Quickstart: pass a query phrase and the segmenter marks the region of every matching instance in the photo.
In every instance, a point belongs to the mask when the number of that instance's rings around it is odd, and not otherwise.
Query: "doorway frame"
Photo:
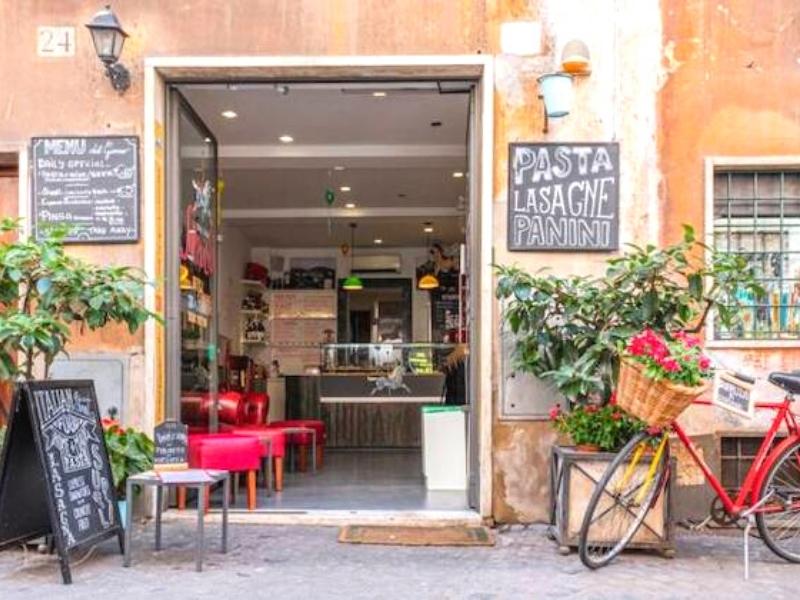
[[[168,84],[210,81],[275,80],[314,80],[363,81],[415,79],[470,79],[476,82],[475,98],[480,126],[475,133],[480,154],[475,163],[479,165],[477,197],[470,198],[470,208],[477,221],[475,232],[479,237],[479,248],[474,249],[478,267],[477,287],[476,326],[470,333],[474,340],[469,350],[478,354],[474,368],[477,373],[493,373],[492,349],[493,297],[493,230],[494,108],[494,58],[489,55],[417,55],[363,56],[183,56],[149,57],[144,60],[143,188],[144,242],[144,269],[151,278],[162,279],[165,272],[165,257],[162,236],[165,230],[165,187],[164,148]],[[479,463],[479,493],[478,512],[483,519],[492,517],[493,472],[492,465],[492,377],[478,377],[477,408]],[[150,320],[145,327],[145,423],[151,427],[163,417],[165,402],[165,332]],[[163,285],[146,291],[145,302],[149,310],[162,311],[164,306]]]

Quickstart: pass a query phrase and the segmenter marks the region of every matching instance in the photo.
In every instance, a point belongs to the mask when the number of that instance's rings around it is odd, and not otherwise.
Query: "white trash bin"
[[[461,406],[423,406],[422,410],[423,440],[423,472],[428,490],[467,490],[467,481],[466,414]]]

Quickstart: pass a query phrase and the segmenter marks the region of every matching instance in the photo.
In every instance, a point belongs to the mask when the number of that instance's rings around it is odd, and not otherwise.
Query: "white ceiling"
[[[182,86],[181,91],[218,141],[220,170],[225,186],[222,204],[224,220],[234,218],[237,210],[247,209],[247,218],[232,221],[254,245],[281,247],[305,247],[338,246],[348,239],[328,239],[328,219],[319,215],[326,208],[325,191],[329,186],[337,194],[333,207],[341,212],[347,202],[355,203],[359,210],[336,223],[347,233],[346,223],[356,219],[365,241],[382,237],[386,246],[419,245],[423,242],[422,221],[438,221],[436,238],[449,243],[462,240],[463,207],[468,177],[453,178],[453,171],[466,172],[467,148],[468,94],[439,94],[434,83],[426,83],[421,91],[412,84],[355,86],[346,84],[290,85],[289,94],[281,95],[273,85],[244,85],[232,90],[228,85]],[[396,216],[376,219],[370,208],[391,214],[396,209]],[[221,116],[222,110],[235,110],[239,117],[230,120]],[[289,134],[296,140],[288,145],[277,140],[280,135]],[[201,151],[198,146],[183,148],[184,157]],[[386,91],[386,97],[373,97],[373,91]],[[341,192],[340,186],[350,186],[351,192]],[[432,121],[441,121],[441,126],[431,127]],[[430,208],[439,209],[431,219]],[[282,218],[274,219],[276,209]]]
[[[355,233],[355,247],[424,247],[428,241],[441,243],[445,245],[458,243],[464,240],[463,225],[465,220],[461,217],[428,218],[424,220],[432,223],[435,232],[430,234],[424,233],[423,217],[393,217],[377,218],[368,217],[359,219],[345,218],[336,218],[330,219],[320,218],[305,218],[237,221],[235,225],[253,246],[263,246],[279,248],[304,247],[313,248],[338,247],[345,243],[350,243],[351,235],[349,223],[357,222],[358,226]],[[374,239],[380,239],[384,242],[380,246],[374,243]]]

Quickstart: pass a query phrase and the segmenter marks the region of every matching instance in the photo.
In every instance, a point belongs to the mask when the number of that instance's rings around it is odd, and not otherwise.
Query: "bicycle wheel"
[[[579,555],[583,564],[592,569],[603,567],[613,560],[625,547],[635,535],[658,496],[666,477],[666,468],[668,464],[667,435],[657,438],[645,432],[640,432],[625,445],[612,461],[594,489],[585,514],[580,532]]]
[[[790,446],[781,454],[770,468],[758,496],[758,500],[770,496],[756,515],[756,522],[760,535],[766,544],[774,553],[790,562],[800,563],[800,441]]]

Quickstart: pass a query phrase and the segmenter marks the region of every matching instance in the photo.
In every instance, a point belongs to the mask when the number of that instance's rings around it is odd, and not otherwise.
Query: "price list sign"
[[[68,233],[65,241],[75,243],[137,242],[139,238],[139,166],[138,137],[109,136],[105,137],[64,137],[32,138],[33,175],[32,180],[33,223],[37,238],[41,238],[49,226],[65,227]]]

